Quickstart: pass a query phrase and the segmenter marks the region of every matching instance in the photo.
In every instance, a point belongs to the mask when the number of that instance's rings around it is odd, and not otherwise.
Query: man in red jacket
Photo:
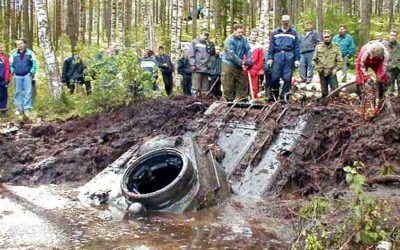
[[[253,65],[251,69],[246,69],[245,71],[246,77],[246,81],[250,95],[252,99],[258,99],[259,85],[259,75],[263,75],[264,73],[264,49],[260,43],[259,44],[258,37],[259,33],[257,29],[253,29],[251,32],[250,37],[250,43],[249,45],[251,50],[252,58]],[[249,82],[249,75],[250,73],[251,82]],[[251,92],[251,88],[252,86],[252,90]]]
[[[4,45],[0,44],[0,116],[6,116],[7,112],[8,92],[8,84],[10,80],[11,75],[10,72],[10,66],[8,57],[4,55],[3,50],[3,46]]]
[[[378,85],[379,95],[379,99],[381,99],[385,92],[385,88],[389,81],[389,76],[385,70],[389,58],[389,54],[384,44],[380,41],[371,41],[364,45],[361,49],[358,55],[356,63],[356,83],[359,96],[361,96],[361,90],[364,84],[368,82],[371,78],[368,73],[368,69],[372,69],[375,73],[376,77],[376,81]]]

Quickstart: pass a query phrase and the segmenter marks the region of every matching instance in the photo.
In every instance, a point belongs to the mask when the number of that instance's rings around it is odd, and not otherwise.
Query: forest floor
[[[132,105],[120,107],[88,117],[71,119],[67,121],[37,124],[29,121],[23,121],[0,124],[0,157],[2,165],[0,169],[0,183],[5,183],[9,185],[32,186],[53,184],[62,185],[72,185],[84,183],[92,178],[134,145],[139,145],[148,139],[157,135],[176,136],[198,131],[216,117],[204,115],[204,111],[213,103],[213,99],[176,96],[177,97],[135,101]],[[357,161],[363,162],[366,166],[360,172],[365,175],[371,193],[396,201],[400,200],[398,192],[400,187],[398,179],[383,178],[385,173],[394,176],[400,175],[400,98],[391,97],[386,100],[384,109],[378,115],[366,119],[360,113],[356,104],[346,99],[336,99],[326,103],[301,103],[283,106],[279,104],[272,112],[275,118],[282,113],[283,117],[274,129],[278,129],[284,123],[301,116],[307,116],[308,124],[292,152],[282,154],[279,160],[282,169],[279,173],[274,184],[273,195],[265,198],[269,204],[254,210],[256,214],[285,221],[288,226],[297,219],[296,212],[307,197],[321,194],[335,196],[348,190],[343,168]],[[271,241],[267,244],[273,249],[282,249],[288,247],[291,237],[261,233],[252,246],[266,245],[260,238],[268,236],[270,240],[276,238],[277,242]],[[206,143],[213,143],[218,135],[208,133]],[[227,206],[231,209],[243,210],[243,206],[234,202]],[[253,110],[251,115],[262,117],[265,110]],[[238,113],[233,112],[226,118],[240,117]],[[252,214],[252,220],[256,223],[258,215]],[[199,244],[203,246],[223,246],[216,243],[211,245]],[[255,200],[245,202],[256,206]],[[202,239],[211,236],[206,233]],[[219,115],[224,116],[226,109]],[[252,212],[247,208],[246,213]]]

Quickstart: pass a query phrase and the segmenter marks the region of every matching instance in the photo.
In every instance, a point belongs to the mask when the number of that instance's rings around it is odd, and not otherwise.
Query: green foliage
[[[299,211],[302,218],[302,229],[291,249],[364,249],[375,245],[382,240],[390,240],[397,245],[400,237],[392,227],[393,222],[389,220],[391,213],[390,207],[387,201],[375,199],[364,193],[363,188],[365,181],[365,177],[358,172],[366,166],[361,162],[356,162],[351,166],[347,166],[343,169],[346,173],[346,180],[350,188],[352,196],[341,201],[335,201],[329,202],[329,199],[318,197],[313,199]],[[343,219],[335,223],[330,220],[339,217],[338,211],[345,214]]]
[[[94,79],[92,82],[92,94],[87,96],[84,89],[84,86],[80,87],[80,92],[73,95],[69,95],[69,89],[64,86],[64,92],[59,100],[54,99],[48,91],[47,80],[46,76],[42,70],[39,71],[37,89],[38,94],[35,98],[34,103],[34,114],[33,119],[42,119],[46,120],[63,119],[76,116],[86,116],[116,106],[130,104],[135,98],[150,97],[155,96],[152,90],[152,77],[150,73],[142,69],[135,48],[122,49],[115,55],[107,55],[103,52],[99,52],[99,48],[96,46],[82,48],[81,56],[88,68],[90,78]]]
[[[313,197],[312,199],[306,207],[301,208],[300,213],[308,218],[317,219],[321,218],[322,215],[326,214],[326,211],[330,208],[330,204],[328,200],[324,197]]]

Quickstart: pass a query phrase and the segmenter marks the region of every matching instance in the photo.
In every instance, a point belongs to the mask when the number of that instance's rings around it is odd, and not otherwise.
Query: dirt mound
[[[366,120],[356,113],[353,106],[331,103],[326,107],[320,106],[307,107],[300,112],[308,115],[309,124],[293,153],[288,157],[282,156],[281,162],[283,167],[277,184],[279,192],[284,190],[304,195],[326,191],[339,184],[343,183],[345,175],[342,168],[357,161],[362,161],[366,165],[361,171],[368,177],[380,175],[387,168],[394,172],[400,173],[400,157],[398,153],[400,149],[400,126],[397,114],[400,114],[400,98],[389,98],[386,103],[385,110],[370,120]],[[285,119],[299,115],[301,113],[292,111]]]
[[[0,157],[2,164],[0,171],[0,182],[12,182],[24,184],[41,183],[60,183],[64,182],[88,180],[112,162],[133,145],[141,143],[147,138],[161,134],[171,136],[181,135],[188,131],[195,131],[198,125],[197,120],[213,100],[187,97],[175,97],[162,99],[137,101],[130,106],[120,107],[88,117],[74,119],[64,122],[37,125],[29,124],[20,124],[17,133],[0,134]]]

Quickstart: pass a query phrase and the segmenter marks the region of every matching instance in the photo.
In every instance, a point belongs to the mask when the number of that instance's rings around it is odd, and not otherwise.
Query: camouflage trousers
[[[222,70],[221,79],[223,87],[223,95],[224,99],[228,101],[232,101],[236,99],[241,99],[246,97],[247,96],[245,76],[242,68],[238,68],[231,65],[223,62],[222,65]]]

